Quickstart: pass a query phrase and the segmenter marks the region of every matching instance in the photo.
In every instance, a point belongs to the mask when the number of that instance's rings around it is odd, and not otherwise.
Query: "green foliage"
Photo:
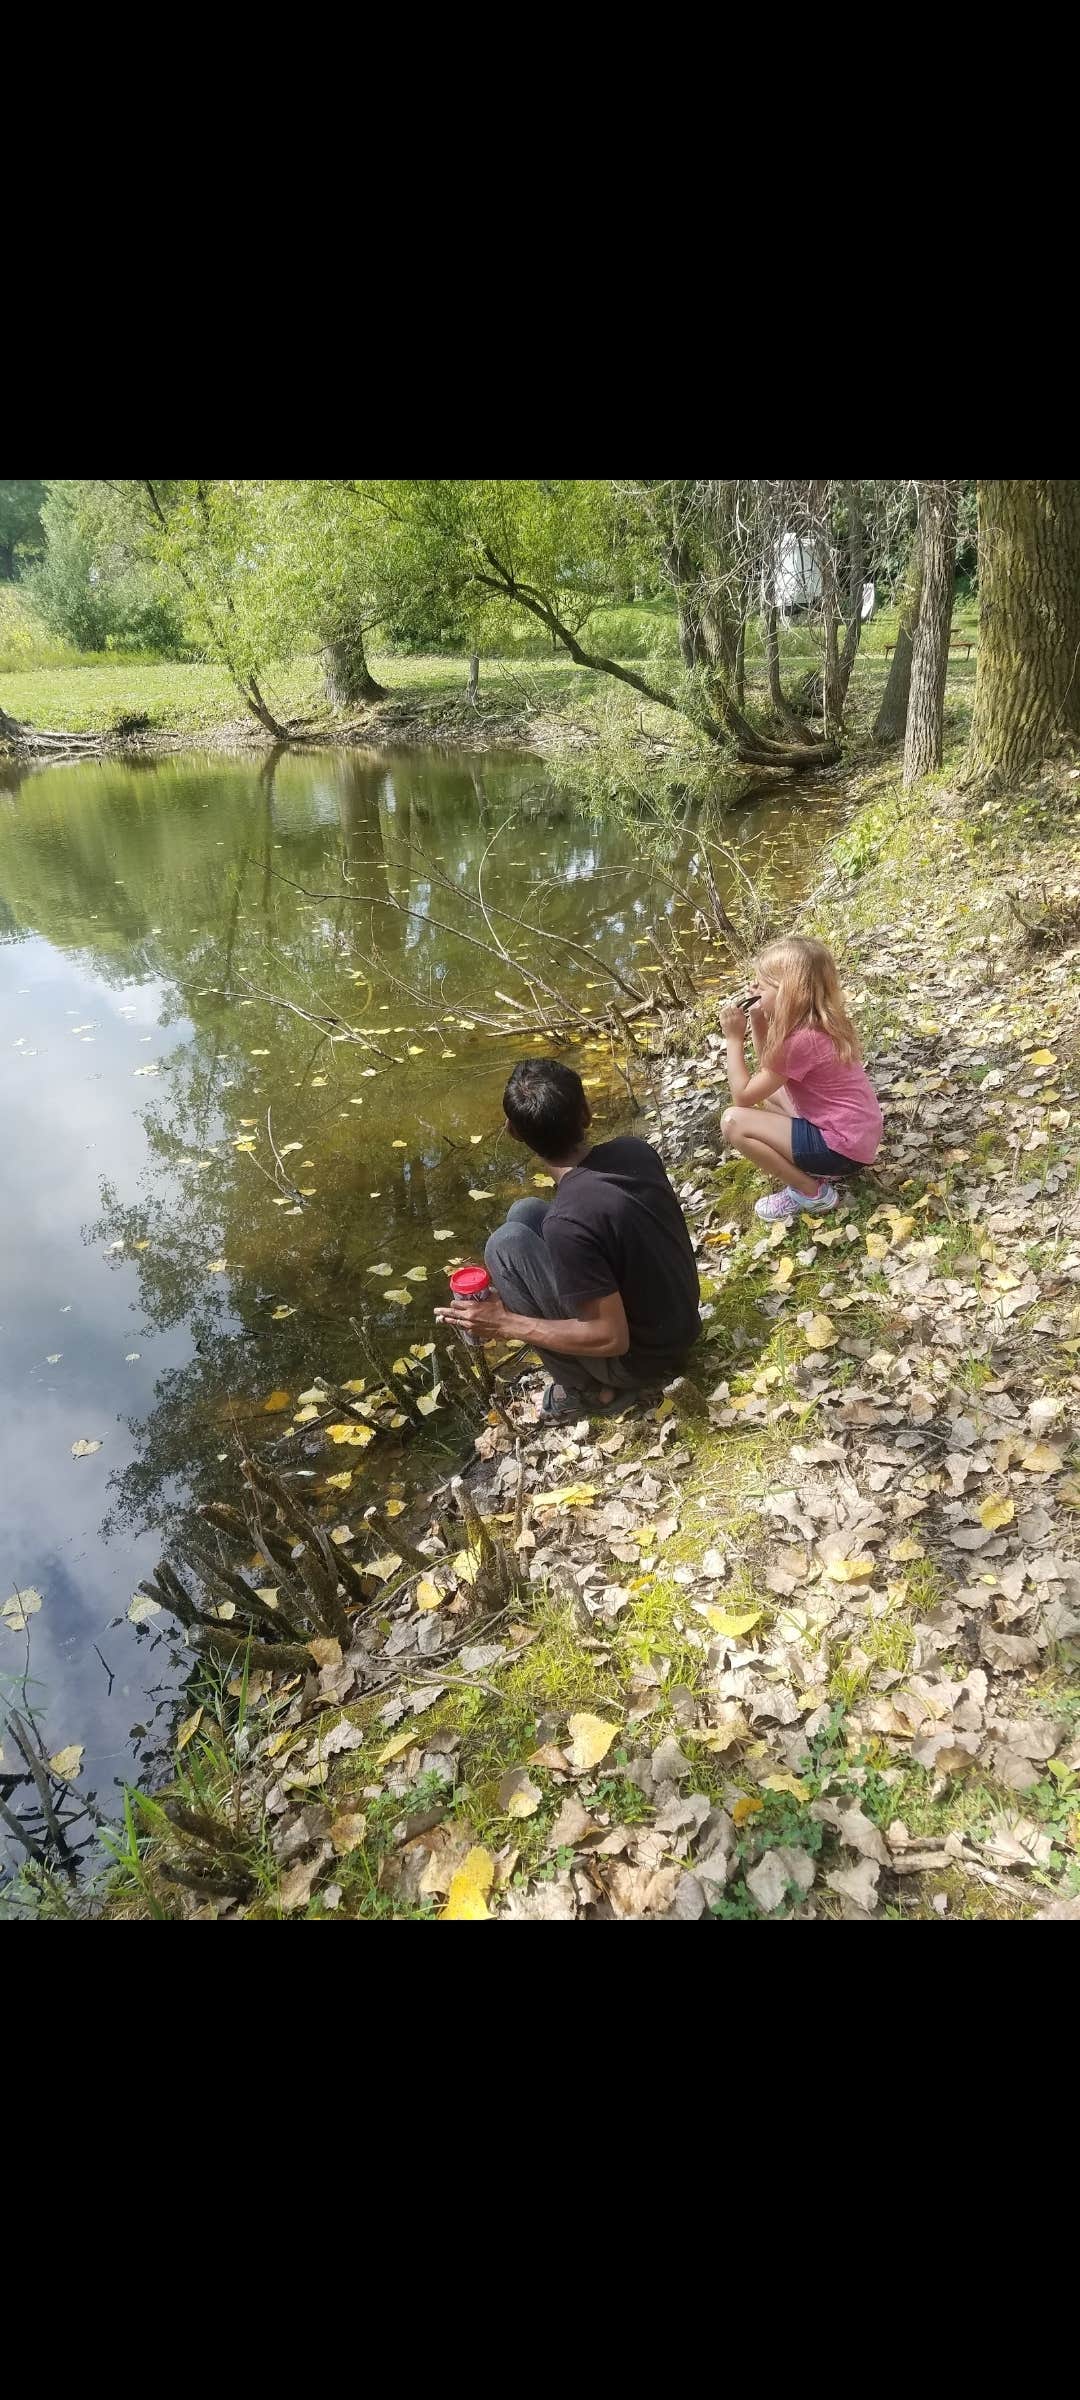
[[[45,542],[44,556],[24,576],[24,588],[33,608],[50,632],[84,652],[139,651],[175,658],[184,654],[182,619],[174,597],[162,588],[147,547],[146,531],[135,495],[142,487],[94,481],[48,483],[41,519]]]
[[[46,488],[42,481],[17,480],[0,482],[0,579],[10,580],[18,574],[24,562],[40,555],[43,545],[41,514]]]

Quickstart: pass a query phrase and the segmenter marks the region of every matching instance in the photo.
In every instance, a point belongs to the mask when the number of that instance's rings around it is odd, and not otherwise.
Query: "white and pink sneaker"
[[[791,1186],[767,1195],[755,1203],[755,1212],[759,1218],[768,1221],[787,1221],[802,1213],[826,1213],[837,1205],[838,1195],[835,1185],[825,1179],[815,1196],[804,1195]]]

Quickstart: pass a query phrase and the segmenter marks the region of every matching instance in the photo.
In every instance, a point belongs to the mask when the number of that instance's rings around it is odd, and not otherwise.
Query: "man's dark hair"
[[[504,1090],[503,1107],[511,1132],[543,1160],[559,1162],[581,1141],[590,1119],[590,1110],[581,1079],[574,1070],[552,1059],[525,1059],[515,1066]]]

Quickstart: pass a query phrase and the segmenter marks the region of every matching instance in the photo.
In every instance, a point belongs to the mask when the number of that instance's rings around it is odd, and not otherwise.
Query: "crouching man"
[[[589,1146],[590,1109],[579,1074],[557,1061],[531,1058],[516,1065],[502,1098],[507,1129],[542,1160],[557,1184],[554,1200],[518,1200],[486,1244],[485,1261],[498,1297],[475,1302],[457,1301],[436,1314],[484,1339],[513,1338],[535,1346],[551,1379],[542,1401],[545,1415],[563,1417],[621,1406],[628,1394],[661,1384],[678,1373],[700,1331],[698,1272],[685,1219],[657,1153],[647,1141],[627,1136]]]

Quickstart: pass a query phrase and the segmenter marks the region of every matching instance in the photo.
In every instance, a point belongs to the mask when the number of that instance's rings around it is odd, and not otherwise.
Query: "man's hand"
[[[745,1041],[747,1025],[746,1015],[743,1010],[732,1005],[721,1012],[721,1028],[725,1038],[737,1038]]]
[[[498,1338],[510,1338],[516,1330],[517,1321],[496,1295],[476,1301],[455,1298],[448,1307],[437,1307],[434,1312],[436,1319],[463,1331],[471,1333],[486,1341]]]

